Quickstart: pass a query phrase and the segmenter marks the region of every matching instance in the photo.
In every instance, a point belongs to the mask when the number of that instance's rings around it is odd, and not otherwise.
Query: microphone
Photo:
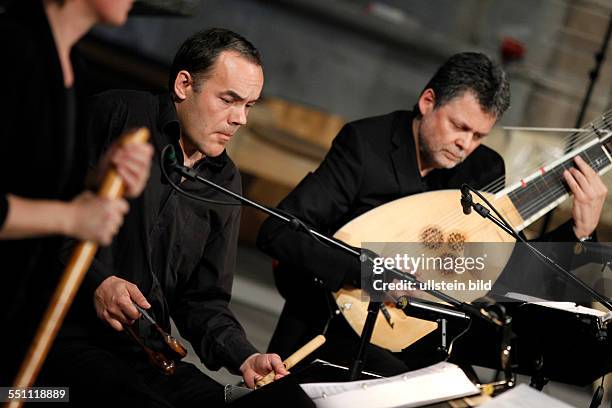
[[[163,158],[162,159],[164,163],[164,165],[173,170],[177,168],[179,166],[174,147],[170,144],[166,146],[165,150],[165,154]]]
[[[461,187],[461,197],[460,201],[463,209],[463,213],[468,216],[471,212],[473,203],[472,198],[469,187],[465,184],[464,183]]]
[[[167,144],[162,151],[162,155],[161,159],[162,163],[162,169],[165,173],[178,172],[181,176],[194,181],[197,177],[197,172],[193,168],[189,168],[183,165],[179,164],[176,154],[174,146],[170,144]],[[168,178],[167,174],[164,175]]]

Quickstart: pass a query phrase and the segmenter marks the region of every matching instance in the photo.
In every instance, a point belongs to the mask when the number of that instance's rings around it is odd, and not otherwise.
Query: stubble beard
[[[459,164],[465,159],[465,154],[457,161],[450,161],[445,156],[445,160],[438,160],[436,156],[439,155],[444,155],[444,150],[434,151],[427,141],[423,136],[422,128],[420,129],[418,134],[419,146],[419,152],[421,161],[424,165],[429,166],[436,168],[452,169]]]

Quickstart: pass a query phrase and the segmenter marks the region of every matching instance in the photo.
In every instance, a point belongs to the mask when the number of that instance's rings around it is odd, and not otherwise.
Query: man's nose
[[[237,108],[233,109],[231,115],[230,120],[232,124],[237,125],[245,125],[247,122],[247,115],[246,108],[244,107],[235,107]]]
[[[457,138],[455,143],[458,148],[463,151],[468,151],[472,148],[474,143],[476,142],[476,138],[474,132],[473,132],[465,131],[467,132],[462,132],[460,136]]]

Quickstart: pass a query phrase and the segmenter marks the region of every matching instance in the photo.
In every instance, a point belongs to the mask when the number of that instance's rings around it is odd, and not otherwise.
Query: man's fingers
[[[108,323],[114,330],[119,331],[123,331],[123,327],[122,323],[115,319],[109,319],[111,320],[107,320]]]
[[[288,370],[286,374],[276,374],[274,379],[275,381],[282,378],[286,375],[290,374],[290,373]]]
[[[138,309],[134,306],[132,301],[131,296],[124,296],[117,302],[119,307],[120,307],[121,311],[125,317],[125,321],[126,323],[132,320],[137,320],[140,316]]]
[[[577,196],[582,194],[582,191],[578,183],[575,179],[573,174],[568,170],[565,170],[563,173],[564,178],[573,194]]]
[[[574,161],[578,168],[582,173],[588,177],[591,177],[596,175],[595,171],[583,158],[578,155],[574,159]]]
[[[103,314],[104,319],[111,327],[117,331],[122,331],[123,327],[122,323],[118,320],[112,317],[111,317],[109,313],[105,311]]]
[[[582,195],[577,198],[584,200],[588,199],[592,191],[592,187],[586,177],[577,169],[571,169],[571,173],[574,179],[577,183],[580,188]]]
[[[244,381],[248,388],[253,389],[255,388],[255,372],[252,370],[248,370],[243,376]]]
[[[271,364],[274,371],[278,374],[286,375],[288,372],[281,359],[277,354],[271,354],[269,358],[269,360]]]
[[[142,293],[138,288],[136,285],[130,284],[131,285],[127,285],[127,289],[133,302],[146,309],[148,309],[152,306],[150,304]],[[130,304],[134,310],[137,310],[134,306]]]
[[[124,304],[116,303],[118,304],[112,305],[108,308],[108,313],[110,318],[117,320],[123,324],[130,324],[132,320],[136,320],[132,316],[134,314],[129,313],[126,306]],[[134,308],[137,314],[139,312]]]

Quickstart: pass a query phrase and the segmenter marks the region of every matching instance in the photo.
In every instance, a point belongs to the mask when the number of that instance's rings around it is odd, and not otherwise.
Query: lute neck
[[[515,229],[519,231],[525,228],[540,217],[556,207],[569,196],[570,190],[563,177],[563,172],[567,169],[575,167],[574,158],[578,155],[598,173],[602,174],[612,168],[612,131],[604,130],[595,132],[598,137],[566,154],[548,165],[541,167],[535,172],[527,177],[497,193],[497,197],[507,196],[514,206],[523,222],[518,225],[514,225]]]

